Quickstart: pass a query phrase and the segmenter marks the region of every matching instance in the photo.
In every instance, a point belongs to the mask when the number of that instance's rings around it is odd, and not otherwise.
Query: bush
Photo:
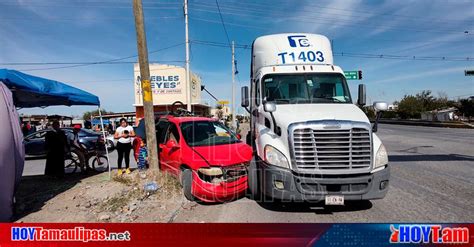
[[[437,98],[433,96],[430,90],[425,90],[415,95],[416,96],[410,95],[405,95],[403,99],[398,103],[398,111],[397,109],[398,114],[402,119],[415,118],[421,118],[421,113],[423,112],[446,108],[450,103],[445,95]]]

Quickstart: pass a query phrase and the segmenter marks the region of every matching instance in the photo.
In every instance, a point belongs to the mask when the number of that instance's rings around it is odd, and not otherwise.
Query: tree
[[[461,99],[460,102],[458,109],[460,113],[464,116],[469,118],[469,121],[474,115],[474,100],[468,99]]]
[[[99,111],[97,110],[93,110],[95,111],[88,111],[83,113],[82,119],[85,120],[89,120],[89,121],[91,120],[91,116],[97,116],[99,115]],[[106,109],[102,109],[101,112],[103,114],[112,114],[113,112],[109,111],[111,112],[104,110]]]
[[[421,114],[423,110],[423,105],[421,101],[416,97],[412,95],[405,95],[403,99],[398,103],[398,110],[397,110],[401,118],[405,119],[410,118],[420,118]]]
[[[416,94],[415,96],[411,95],[405,95],[403,99],[398,103],[398,112],[401,118],[420,118],[422,112],[442,109],[447,107],[451,104],[446,94],[442,92],[439,93],[440,97],[437,98],[433,96],[431,90],[424,90],[421,92]]]

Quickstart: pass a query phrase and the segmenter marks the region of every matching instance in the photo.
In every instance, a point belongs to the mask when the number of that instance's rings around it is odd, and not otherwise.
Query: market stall
[[[60,82],[30,75],[14,70],[0,69],[0,127],[0,134],[3,138],[0,147],[0,189],[0,221],[7,221],[11,218],[12,214],[14,192],[21,178],[24,164],[24,156],[23,137],[21,133],[19,119],[16,108],[44,107],[58,105],[72,106],[73,105],[86,105],[97,106],[100,114],[100,102],[98,97],[87,92]],[[101,117],[101,126],[103,127],[103,122]]]

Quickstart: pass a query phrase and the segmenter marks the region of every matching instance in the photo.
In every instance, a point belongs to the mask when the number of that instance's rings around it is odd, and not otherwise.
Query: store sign
[[[180,94],[182,89],[178,88],[181,83],[180,80],[180,76],[178,75],[171,75],[169,76],[151,76],[150,79],[153,94]],[[140,76],[137,76],[136,80],[137,86],[137,93],[140,94],[141,92],[140,80]]]

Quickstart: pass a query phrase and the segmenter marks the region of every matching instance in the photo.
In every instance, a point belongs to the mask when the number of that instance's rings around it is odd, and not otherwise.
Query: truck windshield
[[[210,121],[193,121],[191,122],[185,122],[181,124],[181,128],[183,136],[186,142],[190,146],[206,146],[228,144],[236,143],[240,141],[233,133],[222,124],[218,122]]]
[[[262,82],[263,91],[267,101],[272,101],[278,104],[297,104],[320,103],[352,103],[349,91],[344,76],[336,73],[310,73],[306,74],[272,74],[264,76]]]

